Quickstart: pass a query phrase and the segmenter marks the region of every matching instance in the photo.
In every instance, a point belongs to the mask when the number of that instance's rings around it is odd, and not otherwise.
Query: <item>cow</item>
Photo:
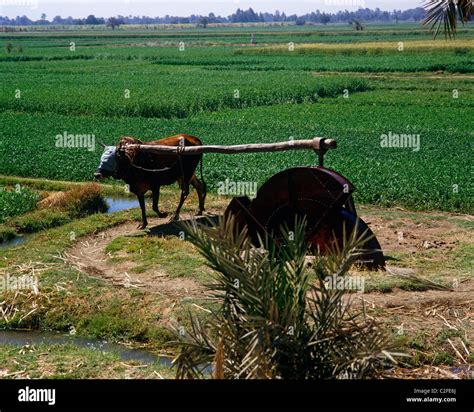
[[[153,199],[153,209],[161,219],[168,215],[160,211],[158,205],[161,186],[168,185],[178,182],[181,188],[181,197],[177,208],[171,220],[178,220],[181,208],[189,193],[190,184],[196,189],[199,200],[199,210],[198,215],[202,215],[205,209],[206,187],[203,177],[202,168],[202,154],[177,156],[176,154],[160,154],[148,152],[137,147],[133,148],[126,148],[132,144],[136,145],[195,146],[203,145],[201,141],[196,137],[186,134],[180,134],[149,142],[144,142],[133,137],[122,137],[117,146],[105,146],[98,168],[94,175],[97,180],[109,177],[124,180],[129,186],[130,191],[138,197],[143,219],[137,229],[144,229],[148,226],[145,207],[145,193],[151,190]],[[195,170],[201,161],[201,181],[196,177]]]

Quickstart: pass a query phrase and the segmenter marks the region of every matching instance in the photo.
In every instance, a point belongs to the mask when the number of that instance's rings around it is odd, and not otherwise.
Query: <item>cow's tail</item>
[[[203,188],[203,192],[204,198],[206,197],[207,193],[207,185],[204,179],[203,170],[203,160],[204,156],[202,155],[201,154],[200,165],[200,169],[201,181]]]

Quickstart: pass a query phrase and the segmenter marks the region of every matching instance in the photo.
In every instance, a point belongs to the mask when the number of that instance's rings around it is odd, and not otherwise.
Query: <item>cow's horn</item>
[[[107,145],[101,142],[98,143],[104,148],[108,146]]]

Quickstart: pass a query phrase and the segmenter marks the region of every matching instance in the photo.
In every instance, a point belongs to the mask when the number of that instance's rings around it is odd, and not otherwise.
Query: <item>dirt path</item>
[[[199,296],[205,291],[201,284],[188,277],[172,278],[159,271],[129,274],[130,269],[134,266],[132,262],[110,262],[112,255],[106,252],[107,245],[117,237],[130,236],[144,236],[145,232],[137,230],[137,222],[128,222],[90,236],[82,238],[63,256],[71,265],[93,277],[105,280],[119,287],[130,287],[139,288],[145,291],[165,295],[170,297],[177,296]],[[174,223],[170,223],[168,217],[164,218],[153,217],[149,219],[148,234],[155,236],[159,235],[163,236],[177,234],[181,229]],[[182,220],[190,219],[194,215],[187,213],[181,213]],[[212,211],[207,215],[213,217]]]
[[[199,282],[190,277],[171,277],[157,270],[140,273],[130,273],[135,263],[125,260],[111,261],[112,255],[106,252],[106,247],[111,241],[120,236],[143,236],[144,234],[136,229],[137,222],[128,222],[99,233],[80,239],[67,253],[65,257],[73,266],[91,276],[105,280],[117,286],[139,288],[145,291],[170,296],[202,296],[204,289]],[[370,225],[380,242],[385,254],[389,256],[393,253],[406,253],[429,252],[431,260],[445,259],[447,253],[455,249],[460,242],[472,241],[472,232],[466,229],[462,229],[450,219],[454,218],[464,221],[472,221],[474,217],[466,215],[434,214],[416,213],[393,210],[390,216],[386,216],[387,210],[370,209],[361,211],[362,218]],[[461,283],[455,292],[434,290],[423,292],[397,291],[393,293],[365,293],[363,298],[372,305],[387,307],[418,305],[445,300],[467,300],[472,293],[471,283]],[[149,221],[149,236],[157,236],[178,235],[180,228],[174,223],[168,223],[168,218],[151,217]],[[190,219],[192,215],[184,212],[181,219]],[[219,210],[213,210],[208,214],[215,217]],[[415,274],[416,270],[407,269],[406,273]],[[393,268],[394,271],[403,272],[401,268]],[[440,215],[446,219],[439,219]]]

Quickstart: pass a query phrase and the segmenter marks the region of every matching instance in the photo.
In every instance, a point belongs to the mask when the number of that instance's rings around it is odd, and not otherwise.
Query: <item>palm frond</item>
[[[216,226],[201,226],[193,222],[184,224],[187,236],[216,272],[214,285],[207,285],[212,293],[219,293],[223,304],[217,312],[212,312],[204,325],[197,319],[191,318],[191,329],[184,334],[176,333],[179,339],[176,343],[180,351],[174,361],[179,378],[202,378],[213,364],[214,378],[253,379],[288,378],[294,379],[311,378],[355,378],[369,376],[384,362],[393,360],[386,335],[374,323],[369,321],[351,306],[345,290],[327,288],[324,280],[329,276],[346,276],[354,260],[363,252],[362,247],[368,240],[366,234],[345,233],[342,246],[337,242],[331,247],[329,255],[316,256],[311,271],[306,264],[308,248],[305,238],[305,219],[296,219],[291,229],[286,226],[282,227],[277,239],[267,234],[257,245],[253,245],[246,232],[237,230],[232,217],[220,220]]]
[[[435,31],[435,37],[437,36],[443,24],[443,29],[446,39],[456,35],[457,25],[457,17],[464,25],[470,18],[473,11],[473,4],[472,0],[428,0],[424,6],[427,11],[427,14],[423,22],[424,25],[431,25],[431,30]]]

